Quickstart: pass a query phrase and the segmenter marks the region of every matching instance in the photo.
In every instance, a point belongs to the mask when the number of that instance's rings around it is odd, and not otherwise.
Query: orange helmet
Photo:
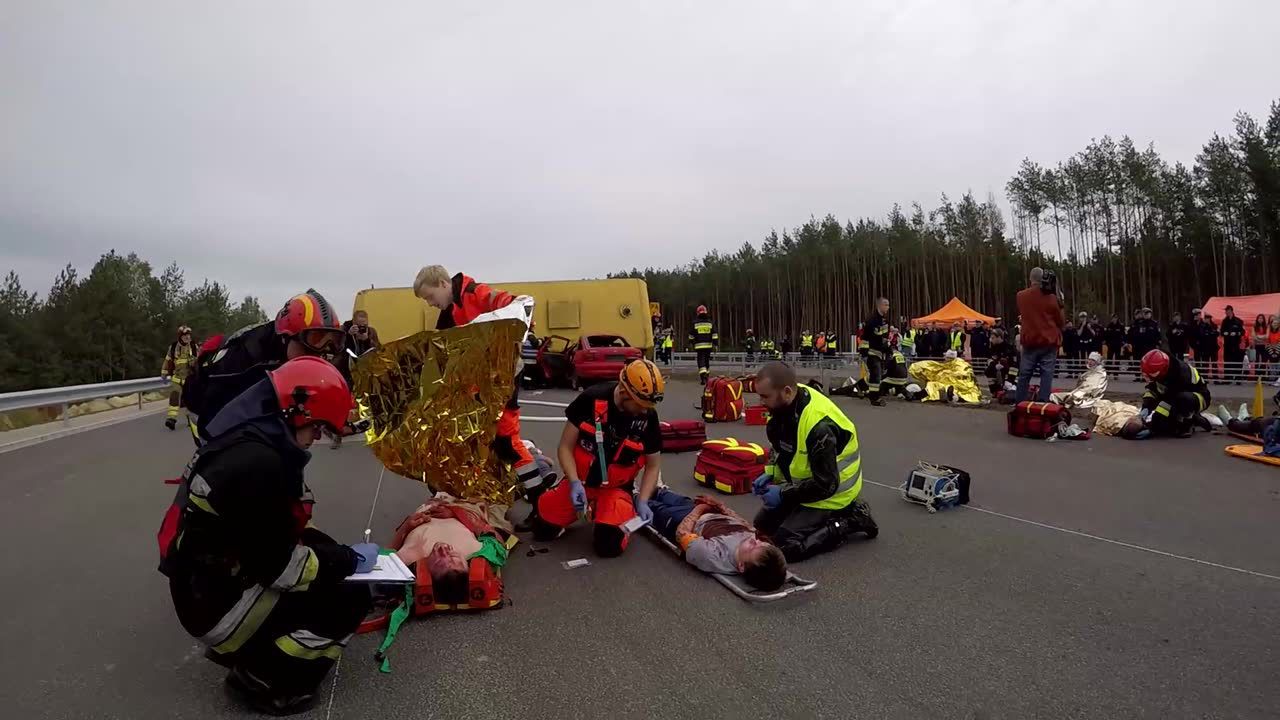
[[[322,295],[313,289],[309,289],[305,292],[290,298],[277,314],[275,321],[275,330],[278,335],[298,339],[310,352],[324,354],[336,354],[342,349],[345,339],[336,313]]]
[[[338,370],[328,362],[315,356],[301,356],[285,363],[276,369],[268,372],[280,408],[285,413],[287,422],[293,427],[301,427],[313,423],[326,425],[333,430],[341,428],[346,424],[350,410],[355,406],[346,381]]]
[[[619,382],[626,393],[636,402],[646,408],[654,408],[657,403],[662,401],[665,385],[665,381],[655,364],[645,359],[637,359],[626,365],[620,373]]]

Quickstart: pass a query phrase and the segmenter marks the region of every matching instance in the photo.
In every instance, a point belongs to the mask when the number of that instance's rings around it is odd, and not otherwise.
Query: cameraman
[[[353,386],[351,368],[357,358],[366,353],[381,346],[376,330],[370,326],[367,312],[363,310],[356,310],[352,319],[343,323],[342,328],[346,334],[344,350],[334,362],[346,380],[349,387]],[[342,435],[350,432],[350,426],[341,432],[331,434],[331,449],[340,449],[342,442]]]
[[[1036,267],[1031,270],[1029,287],[1017,293],[1016,301],[1021,320],[1021,357],[1018,375],[1016,401],[1021,402],[1028,399],[1030,378],[1038,369],[1040,380],[1037,401],[1049,402],[1057,356],[1061,342],[1061,330],[1065,324],[1063,311],[1064,301],[1057,286],[1055,273]]]
[[[347,333],[346,348],[357,357],[373,349],[378,349],[381,345],[376,330],[370,326],[367,312],[363,310],[356,310],[351,320],[343,323],[343,330]]]

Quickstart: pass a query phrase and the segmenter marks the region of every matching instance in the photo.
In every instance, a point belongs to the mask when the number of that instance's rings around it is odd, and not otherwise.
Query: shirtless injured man
[[[505,517],[507,508],[502,505],[459,500],[446,493],[439,493],[406,518],[397,529],[391,547],[406,564],[420,562],[417,572],[421,573],[424,567],[430,576],[436,602],[447,604],[461,604],[467,601],[470,559],[477,557],[485,558],[495,568],[504,567],[508,553],[505,541],[513,534],[513,527]]]

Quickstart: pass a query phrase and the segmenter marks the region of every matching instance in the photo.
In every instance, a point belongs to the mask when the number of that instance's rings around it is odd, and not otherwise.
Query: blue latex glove
[[[754,495],[763,495],[767,487],[772,481],[772,477],[767,473],[763,473],[753,480],[752,491]]]
[[[637,516],[642,520],[646,522],[651,522],[653,518],[653,512],[647,501],[642,501],[637,494],[634,500],[634,504]]]
[[[772,509],[776,508],[780,505],[782,500],[781,495],[781,489],[776,485],[770,485],[762,494],[762,499],[764,507],[768,509]]]
[[[1149,421],[1153,412],[1150,409],[1144,408],[1139,412],[1139,417],[1145,422]]]
[[[359,557],[355,572],[358,573],[366,573],[372,571],[376,564],[379,552],[379,546],[375,543],[360,543],[350,546],[351,548]]]
[[[587,503],[587,496],[584,485],[580,480],[572,480],[570,486],[570,496],[571,502],[576,510],[580,512],[586,509]]]

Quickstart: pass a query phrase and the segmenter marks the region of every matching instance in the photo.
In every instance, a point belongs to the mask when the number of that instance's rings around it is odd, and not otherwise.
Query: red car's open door
[[[571,340],[562,336],[554,335],[544,338],[537,351],[537,364],[542,373],[545,382],[550,386],[567,385],[572,374],[572,352],[573,344]]]

